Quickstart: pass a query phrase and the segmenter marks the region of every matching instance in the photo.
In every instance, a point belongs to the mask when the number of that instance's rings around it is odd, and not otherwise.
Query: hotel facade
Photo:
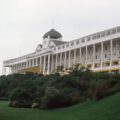
[[[5,68],[10,68],[10,70],[11,74],[16,73],[21,73],[30,72],[48,74],[56,72],[57,67],[59,66],[63,66],[63,72],[69,72],[75,64],[80,64],[80,65],[88,68],[94,72],[104,71],[109,72],[120,72],[120,26],[114,28],[99,32],[71,41],[67,42],[66,41],[62,41],[62,35],[58,32],[56,30],[52,29],[43,36],[43,45],[39,44],[34,52],[17,58],[6,60],[3,63],[3,74],[5,74]]]

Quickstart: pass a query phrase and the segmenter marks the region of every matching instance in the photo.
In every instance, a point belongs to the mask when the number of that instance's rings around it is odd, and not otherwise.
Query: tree
[[[57,66],[56,72],[57,71],[58,72],[62,72],[64,68],[64,66],[62,64],[61,66]]]

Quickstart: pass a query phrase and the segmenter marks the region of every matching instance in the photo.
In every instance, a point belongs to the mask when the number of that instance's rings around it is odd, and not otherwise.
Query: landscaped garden
[[[89,70],[90,69],[80,68],[76,65],[73,70],[67,75],[62,75],[62,76],[58,73],[48,75],[44,76],[41,74],[35,74],[31,73],[23,74],[16,74],[5,76],[1,76],[0,79],[0,120],[39,120],[37,119],[46,120],[119,120],[120,118],[119,112],[120,110],[120,74],[115,74],[103,72],[98,73],[94,73]]]

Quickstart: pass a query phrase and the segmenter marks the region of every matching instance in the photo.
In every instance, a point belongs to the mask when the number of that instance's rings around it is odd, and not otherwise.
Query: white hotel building
[[[69,42],[62,41],[62,35],[58,32],[56,30],[52,29],[43,36],[43,45],[39,44],[36,49],[33,53],[18,57],[13,59],[6,60],[3,62],[4,71],[7,66],[8,67],[9,67],[12,74],[15,73],[35,72],[40,73],[46,74],[53,73],[55,72],[57,67],[60,66],[64,66],[64,71],[68,71],[71,70],[72,66],[76,64],[79,64],[90,69],[94,72],[104,71],[115,72],[119,72],[120,70],[120,27],[116,27],[111,29],[110,29],[92,34]],[[2,72],[4,72],[5,75],[5,71]]]

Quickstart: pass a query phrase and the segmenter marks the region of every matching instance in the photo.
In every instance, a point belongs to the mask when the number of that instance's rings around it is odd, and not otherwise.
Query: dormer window
[[[96,34],[91,36],[93,37],[92,38],[93,40],[96,39]]]
[[[44,44],[46,44],[46,41],[44,41]]]
[[[105,36],[105,32],[102,32],[101,35],[101,37],[104,37]]]
[[[116,29],[113,29],[112,32],[112,34],[115,34],[116,33]]]
[[[72,42],[71,45],[72,47],[74,44],[74,42]]]
[[[76,44],[79,44],[79,39],[77,42],[76,40]]]
[[[90,41],[91,39],[91,37],[89,35],[87,38],[87,41]]]
[[[86,41],[85,40],[84,37],[81,41],[82,43]]]
[[[57,48],[60,49],[60,46]]]
[[[117,27],[117,32],[120,32],[120,26],[118,29]]]
[[[69,47],[69,44],[67,44],[66,47]]]
[[[97,39],[100,38],[100,33],[97,34]]]
[[[37,52],[41,51],[42,47],[43,46],[39,44],[36,49],[36,53]]]
[[[65,48],[64,44],[62,47],[63,48]]]

